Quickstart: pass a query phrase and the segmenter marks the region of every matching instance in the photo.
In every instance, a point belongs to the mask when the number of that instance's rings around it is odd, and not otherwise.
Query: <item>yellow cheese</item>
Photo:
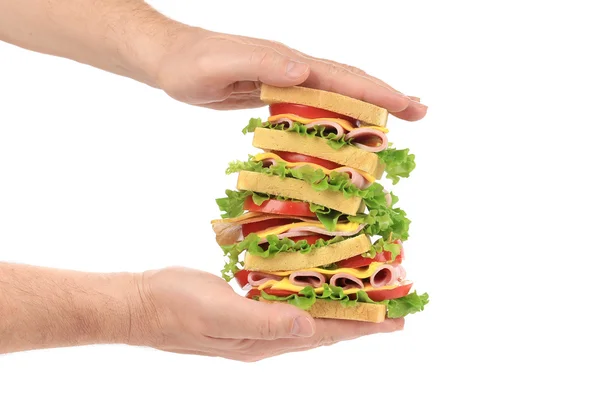
[[[256,233],[260,238],[264,238],[270,235],[276,235],[284,233],[294,228],[316,227],[317,228],[326,229],[322,223],[318,222],[296,222],[271,228],[270,228]],[[334,231],[339,232],[352,232],[358,230],[361,224],[354,222],[345,222],[336,224]]]
[[[289,162],[285,160],[275,153],[266,152],[258,154],[253,157],[255,161],[261,161],[267,159],[273,159],[279,162],[285,162],[288,167],[294,167],[309,166],[315,169],[321,169],[328,177],[334,171],[339,171],[342,167],[331,170],[321,166],[317,164],[305,162]],[[377,180],[374,176],[362,171],[355,169],[357,173],[361,175],[369,182],[374,182]]]
[[[279,119],[283,118],[287,118],[295,122],[298,122],[302,124],[306,124],[314,122],[327,121],[335,122],[342,126],[345,130],[350,131],[357,128],[347,121],[348,120],[333,118],[321,118],[311,119],[298,116],[294,114],[277,114],[279,115],[270,116],[268,119],[269,122],[273,122]],[[384,133],[388,133],[389,131],[387,128],[379,126],[374,125],[372,126],[363,126],[370,128],[380,131]]]
[[[280,281],[270,280],[261,285],[256,289],[263,290],[269,288],[279,290],[284,290],[293,292],[297,292],[301,291],[304,287],[291,284],[287,277]],[[363,290],[367,292],[375,290],[388,290],[393,289],[397,287],[396,285],[385,286],[377,288],[373,288],[370,283],[366,283]],[[343,290],[343,294],[355,294],[362,289],[354,288],[350,289]],[[315,288],[315,293],[319,294],[323,293],[324,287]]]

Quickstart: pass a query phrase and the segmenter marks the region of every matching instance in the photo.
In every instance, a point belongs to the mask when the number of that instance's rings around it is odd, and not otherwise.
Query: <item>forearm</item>
[[[165,50],[178,32],[187,26],[166,18],[141,0],[0,0],[0,39],[18,46],[39,52],[64,57],[156,86],[155,70]]]
[[[92,344],[129,343],[135,339],[131,335],[138,335],[140,323],[139,302],[135,275],[126,273],[100,274],[32,267],[27,265],[0,263],[0,354],[27,350]]]

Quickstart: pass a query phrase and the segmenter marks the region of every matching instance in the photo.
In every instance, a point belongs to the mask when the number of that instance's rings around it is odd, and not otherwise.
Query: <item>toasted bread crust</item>
[[[358,169],[372,175],[377,179],[381,179],[386,165],[382,163],[376,153],[371,153],[354,146],[345,146],[336,150],[329,146],[327,139],[316,137],[303,136],[297,133],[265,128],[256,128],[253,139],[253,146],[263,150],[288,151],[307,155],[334,162],[341,165]]]
[[[250,254],[246,252],[244,263],[244,269],[251,271],[273,272],[276,271],[292,271],[322,266],[352,257],[369,251],[371,247],[371,242],[367,235],[361,234],[361,235],[313,250],[306,254],[298,252],[281,253],[269,258],[264,258],[260,256]]]
[[[329,190],[323,191],[315,191],[308,182],[293,178],[282,178],[278,176],[268,175],[262,173],[246,171],[241,171],[238,176],[237,187],[238,190],[246,190],[273,195],[287,197],[293,199],[309,202],[327,207],[349,215],[355,215],[365,209],[361,197],[345,198],[342,192],[338,192]]]
[[[352,320],[379,323],[383,322],[386,317],[386,306],[382,304],[358,303],[354,306],[343,306],[339,301],[329,300],[317,299],[313,305],[306,311],[315,318]],[[269,301],[260,297],[259,301],[272,303],[274,301]]]
[[[292,87],[282,88],[263,84],[261,90],[261,100],[267,104],[280,103],[292,103],[306,105],[323,109],[346,115],[369,124],[386,127],[389,112],[385,109],[363,101],[335,93],[314,89],[296,86]]]

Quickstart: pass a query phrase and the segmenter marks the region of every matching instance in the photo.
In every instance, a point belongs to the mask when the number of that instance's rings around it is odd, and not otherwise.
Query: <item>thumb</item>
[[[224,73],[229,75],[228,80],[232,82],[241,81],[257,81],[270,85],[284,87],[298,85],[305,81],[308,77],[310,72],[310,68],[308,64],[301,62],[283,54],[272,48],[265,46],[250,44],[238,44],[231,54],[226,70]]]
[[[315,334],[315,321],[308,313],[294,306],[277,302],[269,303],[247,299],[237,295],[238,298],[229,300],[229,306],[226,310],[222,309],[216,325],[220,334],[214,335],[221,338],[238,339],[253,339],[272,340],[282,338],[309,337]]]

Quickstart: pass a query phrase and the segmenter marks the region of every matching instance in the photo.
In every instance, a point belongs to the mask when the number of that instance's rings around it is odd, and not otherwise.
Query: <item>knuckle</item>
[[[270,340],[276,338],[277,334],[276,323],[270,318],[269,318],[260,325],[259,332],[260,336],[265,339]]]

